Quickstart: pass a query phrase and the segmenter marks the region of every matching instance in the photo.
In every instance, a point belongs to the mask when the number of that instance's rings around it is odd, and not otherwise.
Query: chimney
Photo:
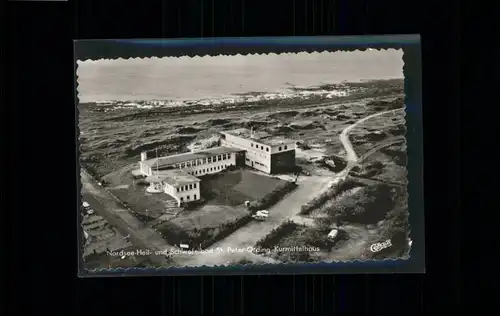
[[[141,161],[143,161],[147,160],[147,152],[141,152]]]

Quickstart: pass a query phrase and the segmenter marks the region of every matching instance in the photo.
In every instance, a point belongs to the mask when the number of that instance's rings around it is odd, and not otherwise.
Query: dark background
[[[458,16],[454,1],[320,1],[307,0],[284,1],[231,0],[123,1],[114,3],[97,0],[70,1],[66,2],[10,2],[2,4],[3,41],[8,45],[1,45],[4,71],[1,116],[2,173],[8,180],[4,182],[7,193],[2,197],[3,239],[2,250],[9,281],[2,292],[8,305],[4,310],[40,314],[45,311],[60,314],[157,315],[177,312],[182,314],[259,312],[272,311],[285,314],[293,312],[344,312],[355,311],[366,314],[388,314],[453,310],[461,304],[460,279],[461,262],[458,256],[458,68]],[[76,160],[73,61],[73,39],[120,38],[171,38],[182,37],[400,34],[422,34],[425,174],[427,274],[423,275],[273,276],[108,278],[79,280],[76,276],[77,270],[75,165]],[[429,154],[439,150],[440,160]]]

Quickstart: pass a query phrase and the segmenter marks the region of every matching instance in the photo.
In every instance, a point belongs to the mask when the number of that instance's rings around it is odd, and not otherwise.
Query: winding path
[[[376,113],[368,116],[359,120],[345,128],[341,133],[339,137],[344,147],[347,154],[347,158],[348,162],[358,162],[358,157],[349,139],[349,133],[355,128],[359,125],[370,119],[386,114],[404,110],[404,108],[399,108],[401,109],[390,110]]]

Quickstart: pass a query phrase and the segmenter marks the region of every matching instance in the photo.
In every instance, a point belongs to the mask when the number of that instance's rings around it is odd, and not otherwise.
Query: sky
[[[81,102],[117,100],[127,101],[142,100],[191,100],[226,97],[232,94],[250,92],[280,92],[293,86],[302,87],[311,87],[327,83],[352,82],[363,80],[403,78],[403,50],[378,50],[365,51],[282,54],[236,56],[174,57],[161,58],[100,60],[78,61],[77,75],[78,85],[78,96]]]

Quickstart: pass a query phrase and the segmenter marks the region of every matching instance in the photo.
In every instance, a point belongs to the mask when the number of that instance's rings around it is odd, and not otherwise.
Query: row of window
[[[259,149],[264,150],[264,146],[257,144],[251,143],[251,147]],[[286,150],[289,148],[285,145],[284,147],[280,146],[278,149],[279,151]],[[268,152],[269,152],[269,147],[265,147],[265,151]]]
[[[192,161],[189,161],[184,163],[180,163],[173,165],[177,168],[183,168],[196,166],[209,163],[231,159],[231,155],[230,153],[228,154],[224,154],[216,156],[209,157],[201,159],[197,159]]]
[[[257,148],[257,149],[261,148],[259,149],[264,150],[264,146],[257,144],[251,143],[251,147]],[[265,149],[268,153],[269,151],[269,147],[265,147]]]
[[[195,189],[196,189],[197,185],[196,183],[192,184],[191,184],[180,187],[177,187],[177,192],[181,192],[190,190]]]
[[[190,199],[190,195],[187,195],[186,198],[187,201],[191,200]],[[196,200],[197,199],[197,195],[195,194],[193,198],[193,200]],[[183,203],[184,199],[182,196],[180,199],[181,203],[182,201]]]
[[[209,172],[220,170],[221,170],[230,166],[231,165],[218,165],[220,166],[211,167],[206,169],[194,170],[186,173],[193,175],[201,175],[205,174]]]

